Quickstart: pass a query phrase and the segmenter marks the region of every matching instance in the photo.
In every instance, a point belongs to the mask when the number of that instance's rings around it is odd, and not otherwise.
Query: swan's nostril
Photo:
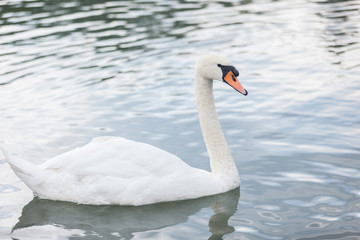
[[[236,81],[236,77],[235,79],[234,75],[230,75],[232,76],[232,79],[235,83]]]

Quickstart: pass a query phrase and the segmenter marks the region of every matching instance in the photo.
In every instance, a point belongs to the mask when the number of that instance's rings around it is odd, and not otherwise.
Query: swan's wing
[[[191,169],[191,167],[174,155],[165,151],[148,144],[132,141],[124,138],[116,137],[103,137],[96,138],[88,144],[84,146],[62,154],[40,165],[43,170],[52,170],[86,176],[93,175],[116,176],[123,178],[127,178],[151,175],[158,175],[160,176],[177,172]]]
[[[40,166],[44,173],[46,181],[39,185],[35,190],[39,196],[57,200],[63,200],[89,204],[109,204],[138,205],[193,198],[219,193],[216,181],[209,172],[191,167],[174,155],[153,146],[143,143],[131,141],[123,138],[102,138],[97,139],[82,147],[60,155],[46,162]]]

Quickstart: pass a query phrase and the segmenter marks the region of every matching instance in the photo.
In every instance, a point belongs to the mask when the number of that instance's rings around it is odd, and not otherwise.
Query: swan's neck
[[[225,138],[219,121],[218,119],[214,102],[213,89],[213,80],[205,79],[196,74],[195,79],[195,89],[197,108],[199,116],[199,119],[203,136],[210,159],[210,164],[211,170],[214,175],[218,175],[222,177],[230,178],[234,181],[239,182],[239,177],[238,172]]]

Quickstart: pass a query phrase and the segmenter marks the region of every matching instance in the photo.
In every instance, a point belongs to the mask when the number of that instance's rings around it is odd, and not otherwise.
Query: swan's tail
[[[14,172],[28,187],[34,191],[34,186],[38,185],[40,179],[42,175],[41,173],[42,171],[38,166],[17,156],[10,154],[1,147],[0,148],[5,156],[5,160],[7,161]]]

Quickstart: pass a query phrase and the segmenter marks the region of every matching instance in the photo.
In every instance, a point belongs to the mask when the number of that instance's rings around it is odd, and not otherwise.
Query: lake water
[[[120,136],[154,145],[175,154],[192,166],[209,170],[208,158],[198,122],[193,87],[194,64],[199,56],[206,52],[217,52],[229,57],[240,72],[239,79],[250,94],[246,98],[224,84],[215,84],[215,98],[220,121],[238,167],[241,180],[240,190],[202,199],[138,207],[106,206],[87,206],[33,198],[32,192],[16,177],[0,154],[0,239],[264,239],[280,240],[285,239],[360,239],[360,0],[316,0],[170,1],[152,0],[130,1],[80,0],[74,1],[0,0],[0,145],[34,163],[40,163],[56,155],[87,143],[94,137],[104,135]]]

